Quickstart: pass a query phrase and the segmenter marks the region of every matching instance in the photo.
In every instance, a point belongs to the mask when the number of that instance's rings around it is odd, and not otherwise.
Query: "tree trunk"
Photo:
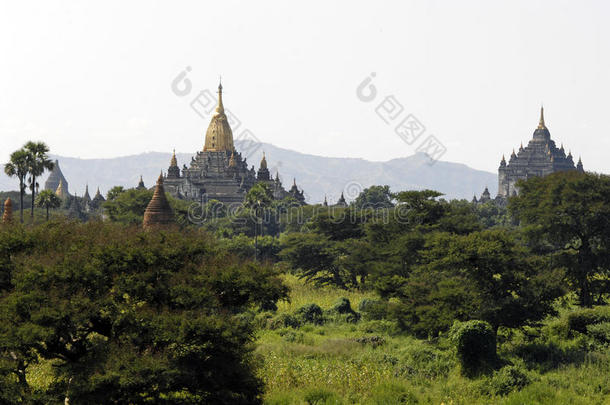
[[[34,208],[36,189],[36,177],[32,175],[32,185],[31,192],[32,190],[31,207],[31,212],[32,224],[34,221],[33,222],[34,216]]]
[[[20,179],[20,221],[23,225],[24,219],[24,209],[23,205],[24,199],[25,187],[24,178]]]
[[[49,219],[49,207],[47,204],[46,209],[46,220],[48,223]]]

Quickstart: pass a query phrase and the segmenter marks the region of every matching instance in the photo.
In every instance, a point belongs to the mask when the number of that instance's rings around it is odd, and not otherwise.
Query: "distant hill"
[[[336,201],[343,190],[348,201],[354,198],[361,189],[374,185],[389,185],[393,191],[412,189],[433,189],[443,192],[447,198],[465,198],[470,200],[475,193],[478,197],[487,185],[493,197],[497,192],[497,174],[473,169],[463,164],[439,161],[431,166],[426,155],[418,154],[385,162],[376,162],[353,158],[334,158],[310,155],[276,147],[270,144],[263,144],[248,156],[248,164],[258,168],[264,150],[273,177],[278,169],[284,186],[288,189],[295,177],[298,187],[305,190],[307,201],[311,203],[321,202],[327,194],[329,202]],[[136,187],[141,174],[147,187],[153,185],[161,170],[166,171],[170,161],[171,153],[150,152],[136,155],[105,159],[85,159],[57,156],[51,156],[58,159],[62,170],[69,183],[69,192],[83,195],[85,188],[85,184],[89,184],[89,191],[92,197],[98,186],[104,195],[112,186]],[[17,183],[3,174],[0,177],[0,190],[18,190]],[[192,153],[177,153],[178,162],[180,167],[185,163],[188,167]],[[243,151],[248,149],[238,141],[236,145],[237,149]],[[48,175],[45,174],[40,182],[42,186]]]

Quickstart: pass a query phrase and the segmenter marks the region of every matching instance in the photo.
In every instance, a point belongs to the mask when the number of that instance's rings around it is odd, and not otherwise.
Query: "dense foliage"
[[[430,190],[390,193],[388,186],[370,186],[348,207],[317,205],[301,207],[291,198],[276,202],[269,188],[259,183],[246,194],[244,207],[234,210],[213,199],[200,206],[169,198],[178,219],[177,228],[151,233],[137,229],[153,191],[113,187],[102,210],[107,222],[74,223],[56,222],[33,228],[0,228],[0,388],[0,402],[16,398],[36,403],[59,403],[65,396],[78,403],[260,403],[265,382],[268,403],[342,403],[373,403],[462,402],[522,403],[541,402],[537,398],[569,397],[588,382],[577,374],[585,368],[600,387],[609,385],[610,312],[607,305],[610,270],[610,189],[607,175],[558,173],[519,184],[521,192],[506,205],[443,200],[441,193]],[[609,393],[600,388],[582,395],[593,402]],[[549,373],[568,373],[572,378],[559,384]],[[260,363],[252,352],[255,337],[259,343]],[[291,282],[290,302],[281,301],[289,293],[281,280]],[[44,384],[36,381],[41,369],[48,378]],[[560,384],[565,390],[546,390],[547,385]]]
[[[0,301],[0,332],[3,390],[26,402],[61,403],[66,396],[76,403],[257,403],[263,386],[253,373],[251,324],[236,315],[250,308],[269,308],[288,292],[270,267],[235,259],[204,234],[168,230],[150,233],[116,224],[51,222],[47,225],[27,230],[17,227],[3,227],[0,233],[1,284]],[[28,383],[28,370],[39,361],[52,361],[54,378],[47,388],[33,390]]]
[[[531,247],[536,251],[547,254],[553,259],[556,266],[564,267],[572,288],[577,292],[581,306],[592,306],[596,300],[600,304],[610,289],[610,176],[575,172],[555,173],[541,178],[536,177],[520,184],[521,190],[519,195],[511,200],[509,208],[515,217],[521,221]]]

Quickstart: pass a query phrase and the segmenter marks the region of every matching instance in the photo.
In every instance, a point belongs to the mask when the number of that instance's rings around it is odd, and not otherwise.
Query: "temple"
[[[298,189],[295,181],[289,192],[284,189],[279,178],[279,174],[273,179],[268,171],[266,158],[264,153],[257,172],[253,165],[249,168],[245,157],[235,149],[232,130],[229,124],[224,108],[222,95],[223,87],[219,83],[218,90],[218,103],[206,133],[204,146],[202,151],[198,151],[191,159],[190,166],[183,165],[183,169],[179,168],[177,158],[174,150],[164,181],[165,188],[173,197],[188,200],[204,203],[211,200],[217,200],[226,205],[242,204],[246,194],[254,184],[261,182],[267,184],[273,192],[274,198],[280,200],[292,195],[301,204],[306,203],[303,191]]]
[[[49,176],[45,183],[44,189],[52,191],[56,193],[60,185],[63,181],[62,189],[62,193],[69,194],[68,183],[61,170],[59,164],[58,160],[55,160],[54,164],[54,168],[50,172]]]
[[[563,145],[558,148],[552,139],[544,119],[544,110],[541,106],[539,124],[534,131],[533,136],[526,147],[520,146],[518,152],[513,151],[508,162],[502,157],[498,171],[498,193],[495,200],[499,202],[505,201],[508,197],[517,195],[519,191],[516,183],[520,180],[524,180],[536,176],[545,176],[556,172],[573,170],[584,171],[581,158],[575,166],[571,152],[566,155]],[[492,200],[487,187],[480,199],[473,198],[473,202],[486,202]]]
[[[174,221],[174,214],[166,197],[163,184],[164,182],[162,173],[158,178],[153,196],[145,211],[143,219],[143,227],[146,229],[158,226],[162,226],[172,224]]]

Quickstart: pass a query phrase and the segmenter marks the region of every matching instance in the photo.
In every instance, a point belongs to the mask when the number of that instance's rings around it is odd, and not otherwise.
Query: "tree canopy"
[[[249,308],[269,308],[286,295],[287,291],[271,267],[236,259],[206,235],[190,231],[164,230],[149,233],[124,225],[96,222],[82,223],[51,222],[32,229],[0,228],[0,325],[2,389],[27,402],[60,403],[67,396],[73,403],[189,403],[259,403],[262,385],[254,373],[255,367],[252,356],[252,326],[238,314]],[[52,361],[53,383],[46,389],[33,392],[27,381],[28,368],[40,361]]]

